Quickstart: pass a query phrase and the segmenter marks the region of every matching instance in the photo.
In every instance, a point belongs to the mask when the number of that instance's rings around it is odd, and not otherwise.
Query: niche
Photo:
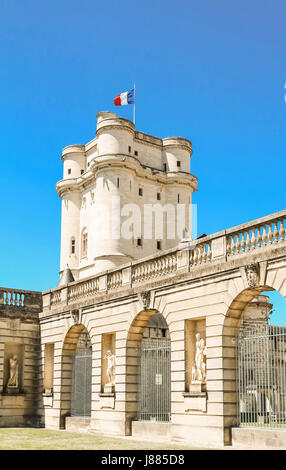
[[[23,374],[24,352],[24,345],[17,343],[5,343],[4,354],[4,374],[3,379],[4,387],[4,391],[9,394],[17,394],[23,392]]]
[[[195,384],[205,384],[206,380],[206,369],[205,371],[205,375],[202,371],[206,365],[205,355],[206,351],[205,347],[206,341],[206,323],[205,318],[201,318],[194,320],[186,320],[185,323],[185,390],[188,391],[190,390],[190,385]],[[201,348],[204,353],[203,359],[204,363],[201,368],[198,368],[196,362],[196,352],[197,348]]]
[[[115,333],[106,333],[102,335],[101,366],[101,388],[102,392],[106,392],[109,393],[114,392],[115,384]]]

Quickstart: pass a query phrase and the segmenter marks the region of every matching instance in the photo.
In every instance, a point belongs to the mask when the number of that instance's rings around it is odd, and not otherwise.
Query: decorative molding
[[[79,309],[75,309],[70,311],[70,315],[73,321],[74,325],[75,325],[79,324],[80,316],[80,311]]]
[[[144,291],[140,293],[138,293],[139,300],[142,305],[144,311],[150,309],[151,299],[151,291]]]
[[[259,271],[260,271],[258,262],[257,264],[256,262],[255,264],[253,264],[245,266],[245,272],[248,286],[251,288],[254,288],[259,286],[260,280]]]

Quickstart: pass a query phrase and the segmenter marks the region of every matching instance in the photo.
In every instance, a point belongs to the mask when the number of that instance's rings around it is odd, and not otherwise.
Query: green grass
[[[137,441],[132,438],[118,438],[101,435],[93,433],[81,433],[61,431],[56,431],[44,429],[24,428],[0,428],[0,450],[153,450],[185,450],[194,448],[173,444],[158,442]]]

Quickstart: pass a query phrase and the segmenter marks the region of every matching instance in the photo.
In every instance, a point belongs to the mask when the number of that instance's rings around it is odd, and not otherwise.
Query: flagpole
[[[133,117],[133,122],[135,126],[135,104],[136,100],[135,95],[136,97],[135,88],[135,81],[134,84],[134,102]]]

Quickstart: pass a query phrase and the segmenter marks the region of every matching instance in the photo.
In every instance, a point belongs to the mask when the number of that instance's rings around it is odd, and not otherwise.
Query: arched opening
[[[280,429],[286,428],[286,328],[282,323],[282,311],[286,312],[286,302],[284,298],[279,292],[268,286],[252,289],[246,289],[233,300],[226,317],[223,330],[224,344],[228,345],[227,350],[228,357],[234,357],[232,369],[224,367],[224,382],[233,381],[233,386],[227,386],[233,392],[233,408],[235,412],[231,418],[225,411],[225,421],[233,427],[247,428]],[[230,394],[224,393],[224,410],[228,407]],[[232,342],[226,338],[232,335]],[[225,361],[229,361],[224,353]],[[232,347],[234,353],[229,353]]]
[[[78,417],[89,418],[91,415],[92,358],[92,348],[90,338],[87,330],[83,325],[79,324],[73,326],[68,332],[64,342],[62,356],[62,376],[61,399],[61,427],[65,428],[65,418],[69,416],[72,417]]]
[[[130,425],[131,421],[169,422],[171,418],[171,395],[170,391],[171,355],[171,347],[169,329],[166,321],[162,314],[153,310],[140,312],[133,322],[130,328],[127,341],[127,380],[126,413],[127,421]],[[128,434],[130,430],[127,429]]]

